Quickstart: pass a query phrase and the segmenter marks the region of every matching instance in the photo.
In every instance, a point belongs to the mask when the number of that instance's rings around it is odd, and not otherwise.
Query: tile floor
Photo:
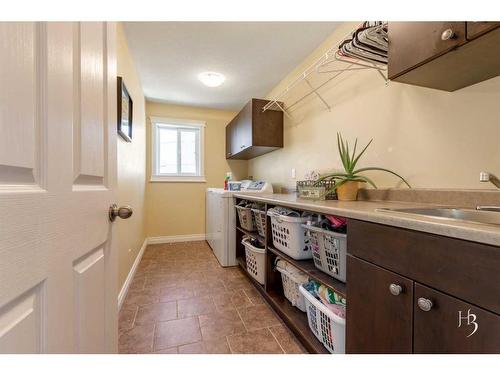
[[[224,268],[220,266],[207,243],[203,241],[155,245],[149,245],[145,251],[119,315],[119,353],[197,354],[216,353],[222,354],[263,353],[305,353],[304,349],[267,304],[252,284],[238,267]]]

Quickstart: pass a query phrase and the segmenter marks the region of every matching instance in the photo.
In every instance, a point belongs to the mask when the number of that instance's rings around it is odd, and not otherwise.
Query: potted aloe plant
[[[369,184],[375,188],[378,188],[371,179],[359,173],[368,171],[377,170],[390,173],[398,177],[409,187],[411,187],[407,181],[403,177],[392,171],[384,168],[376,167],[368,167],[356,169],[357,164],[360,158],[373,141],[372,138],[359,154],[356,154],[358,140],[356,138],[352,152],[350,152],[348,140],[344,141],[341,134],[337,132],[337,137],[338,149],[342,163],[344,168],[344,172],[333,173],[321,176],[319,181],[328,180],[333,180],[335,184],[334,187],[337,193],[338,200],[347,201],[356,200],[360,182]]]

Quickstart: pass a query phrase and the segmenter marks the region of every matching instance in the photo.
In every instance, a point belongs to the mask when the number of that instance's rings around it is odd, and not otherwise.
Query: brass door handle
[[[132,207],[128,206],[123,206],[119,207],[115,204],[112,204],[109,208],[108,216],[110,221],[113,222],[115,221],[116,217],[120,217],[122,219],[126,219],[132,216],[133,212],[133,211]]]

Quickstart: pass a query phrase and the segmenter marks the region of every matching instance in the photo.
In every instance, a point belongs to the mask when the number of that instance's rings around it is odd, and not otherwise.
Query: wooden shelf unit
[[[270,218],[268,217],[266,223],[266,236],[262,237],[256,232],[250,232],[242,228],[237,217],[236,222],[236,254],[238,263],[248,277],[269,304],[281,318],[302,344],[310,353],[321,354],[327,354],[329,353],[323,345],[314,335],[310,329],[308,323],[307,314],[294,307],[284,296],[281,275],[274,268],[274,263],[277,256],[289,262],[312,278],[318,281],[332,289],[344,297],[346,297],[346,284],[337,280],[316,268],[312,259],[308,260],[296,260],[273,247]],[[266,270],[265,285],[259,284],[247,271],[244,246],[240,243],[244,235],[250,236],[265,245],[266,251]],[[259,201],[258,196],[252,199],[246,197],[245,200],[258,202],[265,205],[265,210],[272,207],[272,205]]]
[[[346,296],[346,284],[332,277],[316,268],[312,259],[306,260],[296,260],[287,255],[271,246],[268,246],[266,249],[283,259],[290,263],[305,273],[310,277],[330,288],[345,298]]]
[[[285,298],[283,294],[273,290],[268,291],[260,284],[247,272],[245,259],[238,256],[237,260],[240,266],[244,271],[247,276],[268,303],[276,312],[295,335],[306,349],[311,353],[320,354],[327,354],[329,353],[319,340],[314,335],[310,329],[308,323],[307,314],[301,311],[295,307]]]

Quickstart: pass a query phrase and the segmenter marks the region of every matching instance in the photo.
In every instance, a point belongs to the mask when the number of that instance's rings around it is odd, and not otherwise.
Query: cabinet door
[[[412,353],[413,287],[413,281],[352,256],[347,255],[347,272],[348,276],[347,289],[348,300],[347,309],[346,329],[347,339],[346,343],[347,353]]]
[[[480,36],[500,26],[500,22],[467,22],[466,26],[467,30],[467,40],[471,40]]]
[[[388,75],[390,79],[398,76],[426,62],[439,56],[464,43],[465,43],[465,22],[389,22],[388,26],[389,40],[389,52]],[[450,34],[446,34],[447,30]]]
[[[233,145],[235,141],[235,129],[234,122],[232,121],[226,126],[225,130],[226,142],[226,159],[230,159],[233,154]]]
[[[416,284],[415,291],[414,344],[414,353],[500,353],[500,316],[477,307],[422,285]]]
[[[237,133],[237,138],[238,148],[237,152],[241,152],[247,148],[252,146],[252,132],[253,124],[252,111],[253,101],[251,100],[241,111],[238,115]]]

